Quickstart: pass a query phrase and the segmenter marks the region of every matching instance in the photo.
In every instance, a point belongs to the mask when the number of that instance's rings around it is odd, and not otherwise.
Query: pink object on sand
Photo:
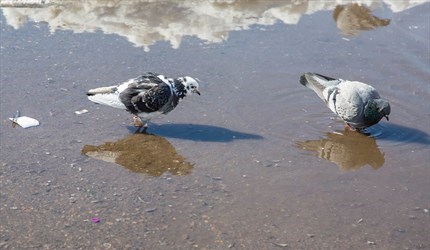
[[[96,217],[95,217],[90,220],[94,223],[99,223],[100,222],[100,218]]]

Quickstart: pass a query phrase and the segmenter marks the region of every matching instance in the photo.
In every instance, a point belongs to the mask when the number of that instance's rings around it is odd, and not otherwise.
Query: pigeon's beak
[[[387,116],[384,117],[387,119],[388,122],[389,120],[388,114]]]
[[[196,88],[193,92],[199,94],[197,95],[201,95],[201,94]]]

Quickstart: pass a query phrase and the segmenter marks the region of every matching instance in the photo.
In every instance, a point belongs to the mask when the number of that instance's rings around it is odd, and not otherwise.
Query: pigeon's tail
[[[323,93],[324,89],[331,86],[334,86],[340,83],[340,80],[338,79],[333,78],[321,75],[322,74],[312,73],[304,73],[300,78],[300,83],[305,86],[311,89],[322,99],[326,101],[325,99],[326,99]]]
[[[115,86],[111,86],[109,87],[103,87],[92,89],[91,89],[87,92],[87,96],[93,96],[97,94],[105,94],[114,93],[117,89],[117,87]]]
[[[92,89],[87,92],[87,96],[89,100],[95,103],[121,109],[126,109],[125,105],[123,104],[119,98],[119,93],[115,91],[117,90],[115,85],[110,87],[102,87],[94,89]]]

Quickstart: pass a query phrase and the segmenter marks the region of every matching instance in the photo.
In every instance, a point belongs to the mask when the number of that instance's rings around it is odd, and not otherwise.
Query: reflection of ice
[[[336,6],[348,4],[352,2],[372,8],[380,8],[385,2],[393,11],[397,12],[430,1],[428,0],[357,0],[353,1],[347,0],[328,1],[324,0],[268,1],[242,0],[214,0],[210,1],[192,0],[183,1],[169,0],[162,1],[146,0],[91,0],[14,0],[15,6],[19,3],[29,1],[34,5],[39,1],[45,8],[3,8],[3,13],[9,25],[18,28],[28,20],[39,22],[47,22],[52,32],[58,29],[71,30],[78,32],[92,32],[99,29],[108,34],[117,34],[125,37],[137,46],[143,46],[147,51],[149,46],[159,41],[169,41],[173,48],[178,48],[183,36],[196,36],[202,40],[212,43],[222,42],[227,39],[229,31],[246,29],[253,25],[271,25],[279,21],[288,24],[296,24],[303,14],[310,14],[324,10],[334,10]],[[10,0],[0,0],[3,6],[10,6]]]
[[[375,170],[381,167],[385,163],[384,154],[379,149],[374,138],[359,133],[346,128],[344,132],[327,133],[326,138],[319,140],[310,140],[302,142],[296,142],[296,147],[312,152],[320,158],[328,160],[338,165],[341,170],[356,170],[366,165],[370,165]]]
[[[118,164],[134,172],[145,173],[154,176],[159,176],[168,171],[174,175],[185,175],[190,173],[193,167],[190,163],[185,160],[182,156],[178,155],[175,149],[165,138],[158,136],[138,133],[130,135],[115,142],[107,142],[99,146],[85,145],[81,151],[81,153],[96,159]]]

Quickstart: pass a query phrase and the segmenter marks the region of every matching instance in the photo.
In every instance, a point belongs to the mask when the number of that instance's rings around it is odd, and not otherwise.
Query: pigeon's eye
[[[196,86],[191,86],[192,89],[196,88],[194,87]]]

